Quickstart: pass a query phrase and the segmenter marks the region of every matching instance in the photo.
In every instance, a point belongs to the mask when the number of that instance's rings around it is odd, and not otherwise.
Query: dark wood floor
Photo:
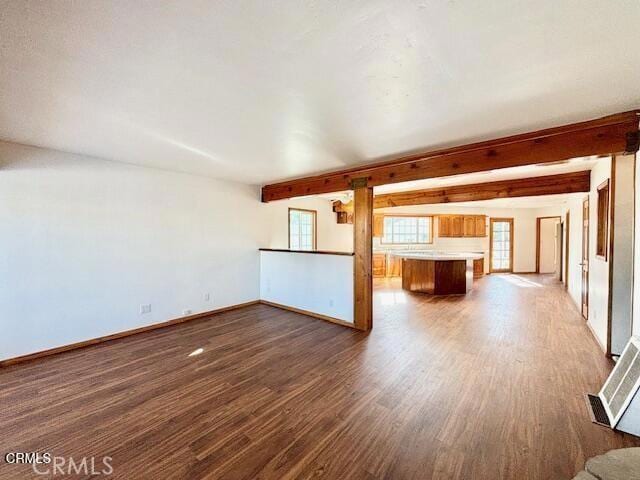
[[[376,282],[374,331],[369,335],[268,306],[260,305],[0,370],[0,435],[3,456],[8,451],[47,451],[63,457],[112,456],[113,478],[132,479],[310,479],[566,479],[582,468],[586,458],[619,447],[640,446],[639,440],[590,424],[582,394],[597,391],[610,367],[564,290],[549,279],[538,276],[494,275],[481,279],[469,296],[436,298],[399,291],[397,282]],[[0,478],[31,478],[29,467],[0,464]],[[205,349],[201,355],[188,357],[197,348]]]

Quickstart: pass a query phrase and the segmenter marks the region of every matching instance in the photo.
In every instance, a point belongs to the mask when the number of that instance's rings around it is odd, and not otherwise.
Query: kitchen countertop
[[[400,251],[390,251],[388,254],[407,259],[440,261],[455,260],[473,260],[484,259],[484,253],[462,252],[422,252]]]

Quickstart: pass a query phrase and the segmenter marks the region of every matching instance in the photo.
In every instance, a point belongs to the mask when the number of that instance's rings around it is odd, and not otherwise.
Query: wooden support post
[[[354,192],[354,299],[354,324],[356,328],[366,331],[372,329],[373,303],[372,262],[373,197],[373,188],[368,186],[366,178],[354,179],[352,185]]]

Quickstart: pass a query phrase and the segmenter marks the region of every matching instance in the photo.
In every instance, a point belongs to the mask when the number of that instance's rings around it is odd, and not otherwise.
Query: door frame
[[[589,258],[589,250],[590,221],[589,217],[590,213],[590,200],[588,195],[582,202],[582,232],[581,263],[580,261],[581,271],[581,301],[580,310],[582,317],[587,321],[589,317],[589,275],[590,271]],[[585,249],[586,251],[586,255],[587,267],[586,272],[584,267],[585,255]],[[585,273],[586,275],[586,290],[585,287]],[[585,219],[586,221],[586,235],[585,232]],[[586,307],[586,314],[585,311],[585,305]]]
[[[568,290],[569,280],[569,262],[570,254],[569,256],[570,240],[570,210],[567,210],[566,214],[565,223],[565,244],[564,267],[564,276],[565,290]]]
[[[540,253],[541,247],[540,249],[541,237],[541,221],[547,219],[558,219],[559,223],[562,223],[562,216],[544,216],[542,217],[537,217],[536,220],[536,264],[535,273],[540,273]],[[560,266],[560,270],[562,270],[562,260]],[[562,256],[562,252],[560,252],[560,259]]]
[[[489,269],[490,273],[512,273],[514,269],[513,261],[514,259],[514,240],[515,236],[514,231],[514,218],[498,217],[490,217],[489,230],[490,249],[489,256]],[[510,223],[510,269],[494,269],[492,264],[493,242],[493,222],[506,222]]]

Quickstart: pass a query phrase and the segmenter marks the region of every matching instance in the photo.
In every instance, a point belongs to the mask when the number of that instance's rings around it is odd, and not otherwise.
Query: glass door
[[[513,272],[513,218],[490,218],[490,272]]]

